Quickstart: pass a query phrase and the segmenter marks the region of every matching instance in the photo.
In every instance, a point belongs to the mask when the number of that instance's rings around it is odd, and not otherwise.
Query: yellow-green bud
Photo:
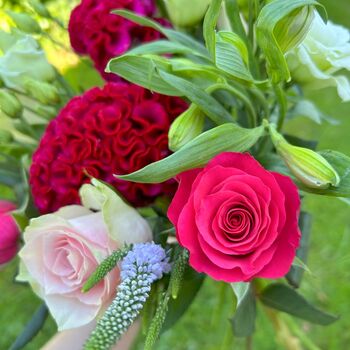
[[[182,27],[188,27],[193,26],[200,22],[203,19],[211,1],[212,0],[164,0],[168,13],[172,23],[177,26]]]
[[[6,12],[11,18],[16,25],[18,29],[22,31],[23,32],[30,34],[37,34],[41,32],[41,29],[39,25],[32,17],[27,14],[23,13],[19,13],[8,10]]]
[[[188,109],[175,119],[170,128],[169,133],[169,147],[172,151],[176,151],[200,134],[203,130],[204,125],[205,117],[201,111],[196,105],[192,104]]]
[[[285,53],[290,50],[299,45],[303,40],[307,34],[311,26],[313,20],[315,16],[315,11],[313,6],[304,6],[296,9],[290,13],[284,18],[278,22],[274,29],[274,34],[280,48],[283,53]]]
[[[9,131],[0,129],[0,143],[11,143],[9,142],[13,141],[13,137],[11,133]]]
[[[55,104],[60,101],[60,98],[59,93],[57,89],[54,85],[48,83],[37,81],[33,79],[29,78],[27,78],[24,83],[24,87],[27,93],[32,97],[44,104]]]
[[[23,106],[22,105],[16,96],[1,88],[0,93],[0,109],[8,116],[12,118],[16,118],[20,116],[23,110]]]
[[[309,149],[301,147],[294,146],[288,143],[281,134],[276,131],[275,127],[270,125],[269,128],[272,141],[277,151],[281,156],[293,174],[305,185],[312,188],[326,188],[330,186],[337,186],[340,181],[339,175],[326,159],[319,154]]]

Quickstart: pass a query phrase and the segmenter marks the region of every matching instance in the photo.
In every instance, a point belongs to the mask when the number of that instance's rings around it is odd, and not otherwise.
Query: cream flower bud
[[[305,185],[312,188],[326,188],[330,186],[337,186],[340,181],[339,175],[324,157],[317,153],[309,149],[301,147],[294,146],[288,143],[283,137],[283,136],[276,131],[275,127],[270,125],[270,134],[274,145],[277,151],[281,156],[293,174]]]
[[[179,116],[176,119],[172,124],[169,131],[169,147],[172,151],[176,151],[182,147],[187,143],[200,134],[203,130],[204,123],[205,117],[201,111],[196,105],[192,104],[188,109]]]
[[[172,23],[180,27],[187,27],[192,26],[200,22],[203,18],[211,1],[212,0],[164,0],[170,18]]]
[[[3,89],[1,89],[0,92],[0,107],[1,111],[5,113],[8,116],[12,118],[16,118],[20,116],[23,110],[23,107],[18,99],[15,95],[10,93]]]

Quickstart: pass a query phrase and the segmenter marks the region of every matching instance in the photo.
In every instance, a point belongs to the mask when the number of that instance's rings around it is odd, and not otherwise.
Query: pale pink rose
[[[89,323],[96,317],[101,309],[115,292],[119,277],[118,269],[113,270],[104,280],[87,293],[82,293],[81,290],[85,282],[101,261],[116,249],[118,244],[110,238],[108,231],[101,212],[95,213],[82,206],[69,206],[60,209],[57,213],[42,216],[32,220],[24,233],[25,244],[19,254],[22,264],[20,274],[17,279],[23,281],[28,281],[39,296],[44,299],[60,330],[75,328]]]
[[[9,213],[17,208],[15,206],[12,202],[0,200],[0,265],[8,262],[16,255],[18,248],[18,243],[20,232],[18,227],[15,221]]]

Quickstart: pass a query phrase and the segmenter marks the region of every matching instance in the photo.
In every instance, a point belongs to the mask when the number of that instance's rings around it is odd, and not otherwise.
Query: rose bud
[[[23,108],[20,102],[16,96],[10,93],[5,90],[0,90],[0,107],[3,112],[9,117],[14,118],[18,118],[21,114],[23,110]]]
[[[281,134],[276,131],[275,127],[270,125],[269,127],[272,141],[277,151],[281,156],[293,174],[305,185],[312,188],[326,188],[330,186],[337,186],[340,181],[339,175],[337,173],[327,160],[319,154],[309,149],[295,146],[288,143]]]
[[[10,211],[17,209],[14,204],[8,201],[0,200],[0,265],[8,262],[16,255],[18,246],[18,240],[20,232],[18,227],[15,221],[10,214]]]
[[[168,13],[172,23],[180,27],[188,27],[193,26],[200,22],[203,18],[207,10],[211,0],[190,0],[192,1],[184,0],[166,0],[165,2],[167,9]]]
[[[172,124],[169,131],[169,147],[172,151],[176,151],[182,147],[187,143],[200,134],[203,130],[205,118],[201,111],[196,105],[192,104],[189,108],[178,117],[175,120]]]

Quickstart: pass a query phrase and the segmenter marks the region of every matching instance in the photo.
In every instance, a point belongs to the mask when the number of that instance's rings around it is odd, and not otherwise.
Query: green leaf
[[[331,186],[327,188],[323,189],[309,188],[305,186],[300,185],[300,188],[305,191],[317,194],[324,195],[340,197],[350,197],[350,157],[347,156],[339,152],[331,150],[325,150],[323,151],[319,151],[318,153],[325,158],[338,174],[340,178],[339,186]]]
[[[297,251],[296,255],[305,265],[307,262],[308,252],[310,241],[312,221],[312,217],[309,213],[301,212],[299,219],[299,225],[302,235],[299,247]],[[286,277],[288,281],[293,287],[297,288],[300,286],[304,272],[304,269],[298,266],[293,265],[290,270]]]
[[[161,54],[159,55],[166,54],[196,54],[196,51],[194,51],[190,48],[179,43],[166,40],[156,40],[158,41],[148,42],[136,47],[128,52],[127,54],[132,54],[136,55],[137,54],[141,55],[148,54]]]
[[[37,334],[42,328],[45,322],[48,315],[48,310],[45,304],[42,304],[37,310],[30,321],[27,324],[22,332],[11,346],[9,350],[19,350],[24,348]]]
[[[240,16],[240,12],[237,0],[225,0],[226,11],[228,19],[230,23],[232,30],[236,33],[245,41],[247,40],[247,36]]]
[[[254,293],[251,285],[246,283],[235,283],[231,284],[235,292],[237,300],[237,308],[235,313],[231,321],[233,329],[233,332],[236,337],[245,337],[249,336],[254,333],[255,328],[256,310],[256,302]]]
[[[288,16],[295,16],[294,11],[303,7],[306,6],[316,5],[321,6],[316,0],[276,0],[269,3],[262,8],[256,23],[256,32],[258,44],[264,52],[268,63],[268,70],[273,82],[277,83],[290,80],[290,74],[284,55],[283,48],[281,42],[285,42],[286,38],[283,41],[278,34],[276,35],[275,29],[282,29],[280,28],[292,30],[291,26],[282,26],[278,27],[279,22],[283,20],[288,20]],[[294,44],[301,41],[306,33],[303,27],[307,25],[307,23],[299,23],[295,29],[295,33],[286,33],[289,35],[293,35]],[[325,10],[322,6],[320,10]]]
[[[252,129],[246,129],[232,123],[228,123],[217,127],[203,133],[188,143],[175,153],[166,158],[151,164],[133,173],[117,177],[124,180],[142,183],[159,183],[169,179],[182,172],[191,169],[200,167],[204,165],[211,159],[218,154],[226,151],[237,152],[243,152],[251,148],[264,133],[264,127],[262,126]]]
[[[159,71],[159,74],[164,80],[167,83],[184,95],[192,102],[198,106],[214,123],[218,124],[222,124],[226,122],[231,122],[233,121],[232,117],[226,109],[213,97],[208,93],[200,88],[195,84],[187,80],[172,74],[169,74],[163,71]]]
[[[123,17],[143,26],[149,27],[155,29],[161,33],[170,40],[181,44],[206,57],[208,56],[208,52],[204,46],[197,41],[193,39],[189,36],[183,33],[162,26],[157,22],[143,16],[140,16],[130,11],[124,10],[115,10],[111,12]]]
[[[135,84],[140,85],[152,91],[171,96],[181,96],[182,93],[169,84],[160,77],[159,72],[161,70],[170,71],[171,67],[167,60],[156,56],[142,56],[127,54],[113,59],[107,64],[106,72],[112,72]]]
[[[292,288],[286,285],[278,283],[274,283],[266,287],[260,294],[260,300],[266,305],[270,307],[310,322],[315,324],[324,325],[328,325],[338,320],[337,316],[325,312],[317,308],[312,305]]]
[[[222,0],[212,0],[210,5],[205,16],[203,26],[203,36],[209,53],[214,61],[216,57],[215,51],[216,41],[216,26],[217,22],[220,12]]]
[[[177,322],[190,306],[194,300],[206,276],[198,273],[188,266],[186,269],[183,280],[182,281],[181,288],[176,299],[170,298],[168,305],[168,310],[165,322],[162,330],[163,332],[167,330],[173,326]]]
[[[236,78],[252,82],[253,78],[246,65],[245,62],[248,62],[248,52],[246,47],[243,41],[236,34],[229,32],[220,32],[217,34],[216,49],[216,66],[221,70],[230,75],[231,78]]]

